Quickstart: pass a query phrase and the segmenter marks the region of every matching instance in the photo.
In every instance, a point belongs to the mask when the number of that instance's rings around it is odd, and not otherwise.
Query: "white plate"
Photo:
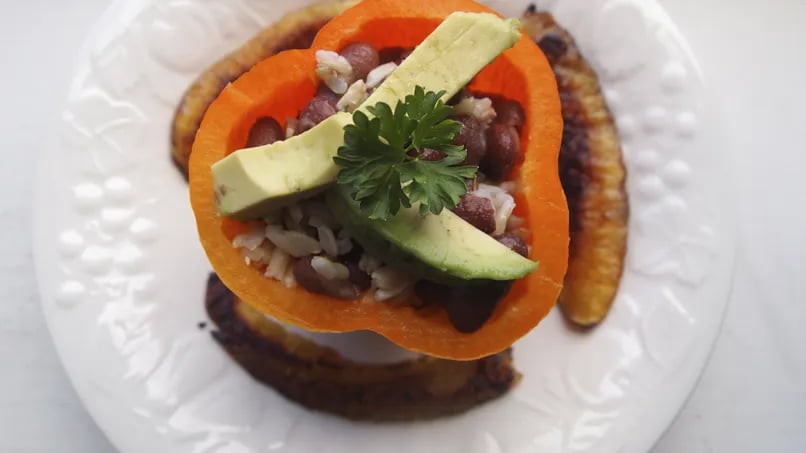
[[[196,324],[205,319],[202,300],[209,266],[197,242],[184,182],[168,159],[169,124],[180,94],[201,70],[285,12],[308,1],[231,0],[116,1],[93,30],[79,58],[58,138],[41,161],[35,205],[35,255],[42,301],[54,340],[78,393],[108,437],[124,452],[252,452],[504,451],[645,452],[660,435],[685,400],[707,358],[725,307],[732,269],[734,233],[729,187],[709,185],[709,175],[726,170],[712,150],[722,144],[697,64],[662,9],[652,1],[563,0],[539,2],[573,33],[584,53],[598,71],[624,140],[632,210],[626,271],[614,309],[604,324],[586,335],[569,330],[555,311],[515,347],[516,362],[526,377],[510,395],[463,415],[427,423],[376,425],[354,423],[302,409],[248,378]],[[491,3],[509,15],[520,15],[528,1],[502,0]]]

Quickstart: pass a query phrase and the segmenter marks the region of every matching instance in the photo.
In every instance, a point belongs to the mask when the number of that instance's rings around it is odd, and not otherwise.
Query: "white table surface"
[[[655,453],[702,452],[806,452],[806,319],[806,177],[806,0],[707,0],[662,0],[701,62],[709,84],[725,107],[724,121],[734,133],[735,166],[740,238],[733,295],[723,329],[703,378],[675,422],[654,449]],[[0,78],[3,94],[0,98],[0,243],[0,443],[0,452],[39,452],[50,451],[92,453],[115,451],[82,407],[68,381],[53,348],[39,307],[30,247],[32,184],[37,158],[66,90],[73,55],[91,23],[97,18],[109,0],[1,0],[0,5]],[[712,13],[703,20],[702,11]]]

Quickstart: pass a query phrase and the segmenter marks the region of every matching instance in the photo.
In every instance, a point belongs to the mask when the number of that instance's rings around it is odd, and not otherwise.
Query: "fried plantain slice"
[[[321,27],[334,17],[356,3],[358,0],[335,0],[315,4],[288,14],[243,45],[220,60],[199,76],[184,94],[175,112],[171,133],[171,154],[175,163],[186,178],[188,173],[188,164],[193,142],[202,119],[209,106],[220,93],[224,87],[264,59],[283,50],[308,48]]]
[[[357,420],[380,421],[397,421],[429,419],[462,412],[504,394],[518,382],[520,375],[513,367],[511,350],[478,360],[462,362],[426,357],[388,365],[361,364],[344,359],[334,350],[287,331],[283,327],[241,301],[223,285],[214,273],[208,280],[206,303],[207,313],[219,329],[212,334],[235,361],[256,379],[269,385],[288,398],[307,407]]]
[[[535,11],[532,6],[522,18],[523,30],[537,42],[548,58],[557,78],[561,99],[564,123],[564,129],[560,160],[560,176],[569,203],[570,219],[570,242],[569,265],[558,304],[567,319],[578,326],[587,327],[594,326],[604,319],[614,300],[621,278],[626,250],[628,215],[628,199],[625,187],[626,172],[623,164],[621,147],[617,131],[601,91],[596,74],[585,61],[570,34],[559,26],[549,14]]]

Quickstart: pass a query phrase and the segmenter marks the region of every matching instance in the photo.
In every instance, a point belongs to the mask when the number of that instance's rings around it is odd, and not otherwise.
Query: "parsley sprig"
[[[379,103],[366,109],[375,117],[370,118],[359,109],[353,115],[353,124],[345,127],[344,144],[340,147],[334,160],[341,167],[336,182],[345,187],[368,218],[386,220],[397,213],[401,206],[408,207],[418,204],[421,215],[429,213],[438,214],[445,208],[454,208],[467,190],[466,179],[475,177],[478,167],[459,165],[467,158],[464,146],[453,145],[453,141],[461,130],[461,123],[447,118],[451,110],[441,99],[445,92],[426,92],[424,88],[417,86],[413,94],[406,96],[404,102],[398,102],[393,111],[389,104]],[[440,160],[429,160],[427,149],[439,151],[444,157]]]

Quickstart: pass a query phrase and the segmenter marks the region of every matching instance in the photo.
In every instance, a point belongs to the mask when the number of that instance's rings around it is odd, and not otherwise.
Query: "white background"
[[[723,106],[723,120],[733,135],[735,182],[739,207],[738,228],[740,237],[733,294],[723,329],[702,379],[681,414],[655,448],[654,453],[745,452],[806,452],[806,265],[806,60],[806,0],[783,0],[764,2],[757,0],[662,0],[701,62],[709,86]],[[73,56],[91,24],[109,2],[105,0],[0,0],[0,229],[0,452],[36,452],[49,451],[93,453],[114,451],[78,402],[55,354],[39,308],[31,254],[31,201],[35,162],[53,124],[66,91]]]

